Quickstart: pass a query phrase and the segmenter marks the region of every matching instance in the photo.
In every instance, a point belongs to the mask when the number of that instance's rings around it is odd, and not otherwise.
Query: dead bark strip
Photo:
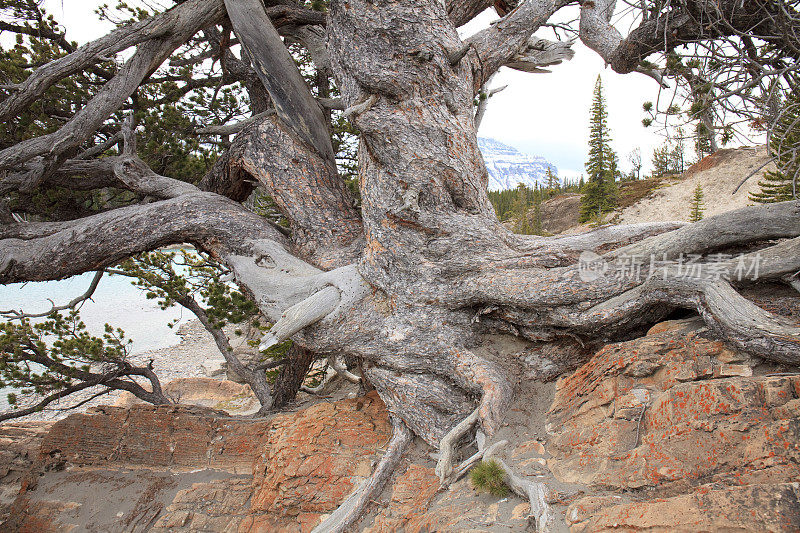
[[[543,483],[530,481],[517,476],[513,471],[505,462],[493,455],[487,454],[484,460],[494,460],[504,470],[504,481],[513,492],[526,499],[530,502],[530,516],[534,517],[535,523],[535,531],[542,533],[546,533],[551,532],[555,518],[552,510],[547,502],[547,497],[548,489]]]
[[[475,424],[478,420],[480,412],[477,408],[466,418],[457,425],[443,437],[439,446],[439,457],[435,470],[442,486],[446,483],[447,478],[453,473],[453,457],[457,443]]]
[[[320,106],[314,99],[280,36],[267,15],[262,0],[225,0],[225,5],[235,33],[253,61],[256,72],[272,98],[280,118],[294,130],[298,136],[315,148],[331,168],[335,170],[335,162],[328,129]]]
[[[411,432],[400,419],[392,417],[393,433],[387,449],[370,478],[366,481],[337,508],[333,513],[314,529],[311,533],[340,533],[346,531],[358,522],[370,501],[379,495],[392,474],[413,437]]]

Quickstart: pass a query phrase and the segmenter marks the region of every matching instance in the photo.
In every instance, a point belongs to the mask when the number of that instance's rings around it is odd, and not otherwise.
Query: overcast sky
[[[655,101],[660,87],[653,79],[637,73],[619,75],[609,68],[605,68],[603,60],[597,54],[577,41],[573,46],[575,57],[551,68],[552,72],[547,74],[530,74],[504,68],[493,78],[492,87],[508,85],[506,89],[490,99],[487,113],[481,124],[479,135],[498,139],[526,152],[543,156],[558,167],[561,177],[571,177],[584,173],[584,161],[588,151],[589,115],[594,87],[598,74],[602,77],[612,138],[612,146],[618,153],[622,170],[629,170],[627,155],[633,149],[640,147],[645,168],[649,168],[649,160],[653,150],[665,141],[653,128],[645,128],[641,122],[644,117],[642,105],[645,101]],[[493,10],[488,10],[463,29],[461,33],[473,33],[498,18]],[[538,32],[542,37],[552,39],[552,32]]]
[[[618,153],[622,170],[628,170],[627,154],[640,146],[646,170],[653,150],[664,141],[652,128],[642,127],[642,102],[655,100],[659,88],[655,81],[640,74],[618,75],[605,66],[599,56],[581,44],[576,42],[574,59],[553,67],[551,74],[529,74],[503,68],[493,80],[493,87],[508,84],[508,88],[491,98],[487,113],[481,125],[479,135],[497,139],[530,154],[541,155],[558,167],[561,177],[574,177],[584,172],[588,135],[588,118],[594,84],[599,73],[603,78],[613,147]],[[99,37],[108,31],[109,27],[99,22],[93,11],[102,0],[44,0],[45,9],[67,28],[67,37],[80,43]],[[463,34],[471,34],[498,17],[493,10],[488,10],[461,30]],[[553,35],[541,34],[548,39]]]

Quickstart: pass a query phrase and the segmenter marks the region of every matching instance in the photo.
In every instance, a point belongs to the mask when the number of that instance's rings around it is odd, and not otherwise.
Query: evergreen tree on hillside
[[[770,135],[769,147],[770,155],[775,157],[777,171],[767,171],[759,182],[760,191],[750,195],[750,199],[758,203],[772,203],[790,200],[797,197],[797,177],[800,172],[800,157],[797,153],[800,142],[800,97],[794,94],[787,102]]]
[[[514,200],[514,206],[512,210],[514,215],[514,232],[520,234],[530,234],[531,230],[528,217],[528,210],[531,204],[532,191],[523,183],[519,183],[516,189],[517,194]]]
[[[585,166],[590,177],[583,190],[584,194],[581,200],[580,222],[585,222],[594,216],[601,217],[602,213],[613,210],[616,204],[616,191],[617,157],[610,146],[611,137],[607,122],[607,114],[600,75],[598,76],[594,91],[593,101],[590,113],[590,120],[589,159]]]
[[[541,211],[542,197],[541,190],[535,191],[532,211],[533,211],[531,227],[531,234],[539,235],[543,235],[542,222],[542,216]]]
[[[671,173],[671,165],[672,159],[670,154],[671,150],[669,144],[665,142],[665,144],[654,149],[652,157],[652,177],[662,177]]]
[[[548,168],[546,172],[546,187],[549,193],[554,194],[558,192],[560,188],[559,180],[557,175],[553,172],[551,168]]]
[[[690,205],[690,215],[689,222],[697,222],[703,219],[704,205],[704,195],[702,187],[699,183],[694,192]]]

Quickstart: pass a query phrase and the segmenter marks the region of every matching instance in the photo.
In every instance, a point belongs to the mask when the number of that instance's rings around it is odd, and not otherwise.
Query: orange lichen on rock
[[[760,486],[759,499],[773,492],[782,494],[800,478],[800,375],[754,376],[746,357],[709,338],[707,330],[666,325],[653,328],[645,338],[606,346],[574,374],[561,380],[548,415],[550,467],[558,479],[603,488],[634,490],[647,489],[646,501],[622,504],[620,500],[584,498],[571,506],[573,529],[597,531],[616,523],[621,528],[665,530],[689,526],[688,515],[677,517],[674,522],[656,520],[654,497],[668,496],[672,506],[697,505],[697,516],[703,515],[703,498],[679,496],[707,483],[714,483],[713,488]],[[709,523],[707,517],[697,522],[702,528]],[[622,515],[639,516],[636,520],[628,520]],[[662,505],[658,512],[672,513]]]

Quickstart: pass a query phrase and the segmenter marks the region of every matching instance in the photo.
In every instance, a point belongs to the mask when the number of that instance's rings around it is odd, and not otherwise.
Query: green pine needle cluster
[[[18,390],[19,395],[15,393],[9,394],[7,399],[10,406],[16,406],[21,401],[61,392],[83,381],[90,381],[104,373],[109,379],[125,377],[133,368],[128,359],[131,341],[126,339],[123,331],[106,324],[104,334],[100,337],[91,335],[75,310],[66,313],[55,312],[42,321],[35,323],[26,318],[0,323],[0,387],[10,387]],[[94,370],[99,373],[89,374]]]
[[[480,492],[487,492],[498,497],[506,497],[509,493],[509,489],[504,480],[504,471],[497,461],[491,459],[487,461],[482,461],[475,465],[470,472],[470,480],[473,487]]]
[[[791,200],[795,198],[797,185],[795,181],[800,173],[800,159],[797,155],[797,150],[800,146],[800,100],[800,96],[792,94],[783,107],[784,110],[774,126],[771,134],[768,148],[771,156],[775,158],[777,170],[766,172],[758,184],[760,188],[758,192],[750,194],[750,200],[759,203],[773,203]]]

